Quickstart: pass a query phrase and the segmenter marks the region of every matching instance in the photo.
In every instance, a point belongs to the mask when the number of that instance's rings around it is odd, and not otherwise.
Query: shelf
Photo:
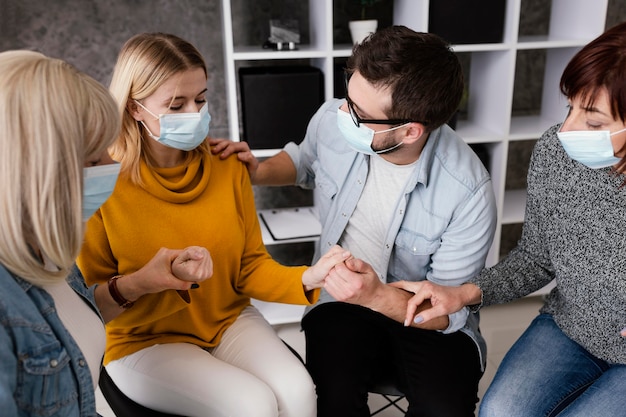
[[[352,52],[353,45],[348,44],[345,44],[341,45],[335,45],[331,55],[334,57],[344,57],[346,58],[350,56]]]
[[[510,132],[507,138],[511,141],[515,141],[533,139],[537,139],[550,127],[555,124],[559,123],[564,119],[548,119],[542,116],[522,116],[520,117],[512,117],[511,120]]]
[[[255,149],[251,151],[256,158],[264,158],[271,157],[280,152],[282,150],[280,149]]]
[[[523,223],[525,215],[525,210],[527,195],[527,191],[525,190],[508,190],[505,192],[504,199],[501,224],[506,224]]]
[[[306,306],[298,305],[294,305],[278,303],[273,303],[252,299],[251,302],[263,315],[268,322],[272,325],[295,323],[300,322]]]
[[[581,47],[588,43],[589,39],[576,39],[551,36],[525,36],[519,38],[516,48],[519,49],[543,49],[560,48]]]
[[[451,45],[453,50],[458,53],[475,52],[484,52],[501,51],[505,51],[511,49],[511,44],[495,43],[485,43],[483,44],[462,44]]]
[[[307,45],[298,45],[298,49],[292,50],[277,51],[272,49],[264,49],[260,46],[251,46],[235,47],[233,52],[232,59],[237,61],[252,60],[276,60],[299,59],[320,58],[324,58],[328,56],[327,51]]]
[[[466,143],[481,143],[500,142],[505,135],[483,127],[469,121],[466,120],[462,121],[458,121],[455,131],[464,139]]]

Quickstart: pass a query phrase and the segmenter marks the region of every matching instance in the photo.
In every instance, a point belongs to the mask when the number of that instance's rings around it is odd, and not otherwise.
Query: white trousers
[[[255,307],[251,306],[244,310],[230,328],[226,330],[219,345],[207,351],[193,344],[181,343],[155,345],[109,363],[106,368],[114,382],[128,397],[145,406],[156,410],[193,417],[314,417],[316,413],[316,396],[313,382],[306,369],[298,359],[284,344],[274,330]]]

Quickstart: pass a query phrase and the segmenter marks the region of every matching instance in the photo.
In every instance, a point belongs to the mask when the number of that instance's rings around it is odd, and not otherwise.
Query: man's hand
[[[412,322],[417,323],[424,323],[435,318],[448,315],[459,311],[466,306],[480,303],[481,299],[481,291],[476,285],[467,283],[456,287],[438,285],[426,280],[417,282],[401,281],[390,283],[389,285],[414,293],[408,302],[406,312],[405,325],[410,325]],[[431,307],[418,312],[418,307],[430,299]]]
[[[332,269],[328,275],[324,287],[335,300],[359,305],[375,309],[376,300],[380,291],[384,285],[380,280],[377,274],[369,264],[359,259],[353,258],[349,258],[343,264],[338,264]]]
[[[371,265],[359,259],[349,258],[342,264],[336,265],[330,273],[326,280],[325,289],[337,300],[362,306],[378,312],[394,320],[407,325],[406,321],[407,307],[410,300],[410,293],[397,286],[383,283]],[[407,324],[427,330],[443,330],[449,326],[449,320],[447,316],[443,316],[426,324]],[[422,304],[416,305],[417,311],[425,310],[431,307],[429,300],[425,300]],[[415,309],[411,314],[415,315]]]
[[[259,165],[259,161],[253,154],[249,147],[248,143],[244,141],[237,142],[224,139],[209,138],[209,143],[211,146],[211,150],[214,155],[219,155],[222,160],[236,153],[237,158],[245,164],[246,164],[251,180],[254,183],[255,176]]]

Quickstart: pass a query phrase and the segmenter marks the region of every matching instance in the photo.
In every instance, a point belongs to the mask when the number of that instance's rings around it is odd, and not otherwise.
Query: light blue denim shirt
[[[0,331],[0,415],[10,417],[17,416],[82,417],[97,416],[95,401],[94,385],[86,360],[72,337],[63,325],[56,311],[52,297],[45,291],[12,274],[0,264],[0,317],[3,327]],[[67,279],[71,287],[99,314],[94,297],[94,287],[87,288],[80,272],[75,268]]]
[[[403,194],[398,196],[394,217],[382,247],[387,268],[386,282],[402,280],[417,281],[427,279],[438,284],[454,286],[464,283],[481,271],[493,239],[497,214],[494,194],[489,174],[471,148],[449,126],[445,125],[430,134]],[[344,101],[335,99],[324,104],[311,119],[304,139],[301,144],[289,143],[284,148],[296,166],[297,172],[296,184],[305,188],[315,188],[315,203],[322,225],[322,231],[313,262],[339,241],[360,198],[369,170],[369,156],[352,150],[337,127],[337,110]],[[445,332],[463,331],[474,340],[480,350],[483,367],[485,362],[486,345],[478,329],[479,316],[466,308],[450,316],[450,326]],[[319,303],[332,301],[332,297],[323,290]]]

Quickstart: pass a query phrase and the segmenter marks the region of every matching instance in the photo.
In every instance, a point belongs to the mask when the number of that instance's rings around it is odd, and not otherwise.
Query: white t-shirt
[[[397,165],[389,162],[378,155],[372,155],[369,160],[369,169],[366,182],[358,203],[343,233],[339,243],[343,248],[349,250],[355,258],[359,258],[371,264],[383,283],[386,281],[387,265],[383,265],[383,247],[399,196],[404,194],[405,187],[417,161],[407,165]]]

